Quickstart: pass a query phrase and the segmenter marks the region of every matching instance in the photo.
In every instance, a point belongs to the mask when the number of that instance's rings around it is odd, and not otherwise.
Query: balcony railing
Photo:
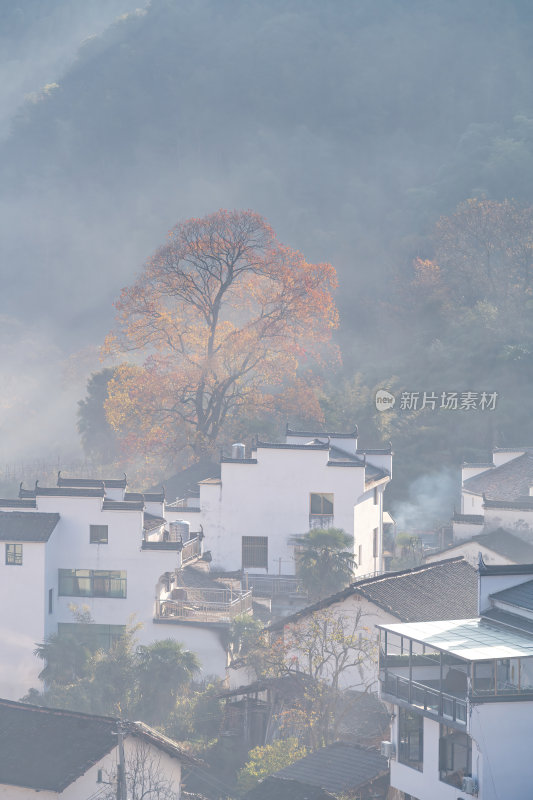
[[[173,591],[175,597],[166,599],[160,601],[158,617],[160,620],[173,621],[183,621],[213,623],[229,623],[238,615],[252,613],[252,592],[236,593],[229,589],[201,589],[181,588]]]
[[[182,559],[182,563],[184,563],[200,555],[201,555],[201,536],[196,536],[183,543],[183,548],[181,552]]]
[[[387,673],[381,681],[381,689],[383,693],[404,701],[428,713],[448,719],[462,725],[466,725],[467,717],[467,704],[466,700],[444,692],[432,687],[395,674]]]
[[[318,528],[328,528],[333,526],[334,522],[334,514],[321,514],[309,513],[309,529]]]
[[[252,589],[255,596],[262,597],[275,597],[280,596],[287,597],[288,595],[299,594],[304,599],[308,596],[303,588],[301,580],[294,576],[278,575],[263,575],[247,574],[242,579],[242,586],[243,590]]]

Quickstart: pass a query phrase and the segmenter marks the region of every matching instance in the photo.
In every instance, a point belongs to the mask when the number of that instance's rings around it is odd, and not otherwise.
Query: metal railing
[[[247,574],[242,579],[242,586],[243,590],[252,589],[255,596],[264,597],[285,596],[296,593],[301,594],[305,599],[306,595],[301,580],[294,576],[256,575]]]
[[[466,725],[467,717],[467,704],[466,699],[462,699],[401,676],[388,673],[381,682],[382,692],[404,701],[425,711],[429,714],[434,714],[461,724]]]
[[[169,620],[176,619],[203,622],[231,622],[236,616],[252,612],[252,592],[236,593],[229,589],[198,589],[182,588],[179,592],[183,594],[183,598],[175,599],[168,599],[161,601],[158,617]]]
[[[182,563],[201,555],[201,540],[200,536],[196,536],[183,543],[183,548],[181,552]]]

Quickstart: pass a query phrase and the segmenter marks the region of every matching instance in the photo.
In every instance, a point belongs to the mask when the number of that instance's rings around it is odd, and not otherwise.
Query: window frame
[[[58,596],[71,597],[89,597],[109,599],[127,599],[127,570],[115,570],[59,569],[58,571]],[[114,581],[116,586],[112,589]]]
[[[5,566],[23,566],[23,543],[5,543]]]
[[[268,537],[258,536],[241,536],[241,551],[242,569],[268,569]],[[260,557],[256,557],[259,553]]]
[[[439,780],[461,790],[463,778],[471,776],[472,772],[472,739],[466,732],[457,730],[441,723],[439,729]],[[466,758],[460,759],[465,765],[456,765],[457,757],[460,752],[466,753]]]
[[[102,525],[90,524],[90,544],[108,544],[109,529],[109,525]],[[97,531],[103,531],[105,528],[105,539],[102,535],[98,536]]]
[[[310,492],[309,499],[309,513],[311,517],[323,517],[332,518],[334,515],[334,493],[330,492]],[[320,498],[320,511],[313,510],[313,498]],[[324,510],[324,501],[331,504],[331,511]]]
[[[400,706],[398,717],[398,762],[418,771],[423,772],[424,730],[424,717],[420,714]],[[412,756],[416,749],[416,757]]]

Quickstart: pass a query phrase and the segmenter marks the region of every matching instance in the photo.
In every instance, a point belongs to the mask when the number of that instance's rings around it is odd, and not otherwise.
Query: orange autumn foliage
[[[324,359],[327,345],[329,357],[338,357],[329,340],[339,321],[332,293],[337,286],[335,269],[329,264],[309,264],[301,253],[279,243],[271,227],[253,211],[223,211],[175,225],[166,241],[147,262],[136,283],[124,289],[119,300],[116,329],[106,340],[105,351],[116,354],[139,353],[134,363],[122,363],[110,384],[106,412],[111,425],[118,431],[130,452],[171,452],[190,445],[198,456],[210,450],[236,418],[261,410],[298,411],[300,416],[321,417],[315,390],[316,378],[305,380],[311,365]]]

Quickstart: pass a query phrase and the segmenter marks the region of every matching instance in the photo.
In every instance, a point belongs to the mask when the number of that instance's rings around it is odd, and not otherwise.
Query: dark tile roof
[[[126,488],[127,482],[126,474],[122,479],[78,478],[67,478],[61,477],[61,472],[58,472],[57,487],[87,488],[94,487],[98,487],[103,485],[107,488]]]
[[[502,529],[499,529],[492,532],[477,535],[473,537],[473,540],[485,545],[486,547],[518,564],[533,564],[533,545],[532,545],[509,532]]]
[[[291,430],[287,423],[286,430],[286,436],[305,437],[313,438],[318,437],[322,438],[349,439],[353,439],[358,437],[358,429],[357,425],[354,426],[354,430],[351,432],[333,432],[301,431]]]
[[[47,488],[37,486],[33,492],[33,496],[81,497],[105,497],[105,490],[103,485],[99,488],[85,488],[59,487]],[[21,490],[24,492],[27,490]]]
[[[298,781],[291,780],[274,777],[268,777],[263,780],[254,788],[244,795],[244,800],[334,800],[334,796],[320,787],[305,785]]]
[[[533,563],[529,564],[516,564],[486,565],[481,557],[478,568],[480,575],[499,575],[497,576],[507,575],[528,574],[533,575]]]
[[[164,491],[167,499],[172,500],[186,497],[190,489],[196,489],[197,485],[199,481],[209,477],[220,477],[220,463],[211,461],[208,459],[204,459],[199,462],[194,464],[179,472],[165,479],[164,484]],[[163,491],[163,483],[151,488],[151,492]]]
[[[533,611],[533,580],[529,580],[509,588],[490,595],[491,599],[503,602],[525,610]]]
[[[252,451],[256,451],[258,449],[270,449],[293,450],[329,450],[329,445],[326,441],[325,443],[299,444],[276,443],[256,441],[252,447]]]
[[[483,612],[481,616],[483,620],[487,620],[492,625],[496,624],[501,627],[528,634],[533,636],[533,621],[517,614],[504,611],[499,608],[492,608]]]
[[[60,515],[55,513],[4,511],[0,511],[0,541],[25,542],[47,542],[60,519]]]
[[[423,565],[415,568],[389,573],[355,582],[345,589],[333,595],[277,621],[269,626],[269,630],[278,630],[299,619],[343,600],[352,595],[360,595],[393,615],[402,622],[407,622],[467,618],[477,616],[478,606],[477,573],[475,569],[461,557],[457,557]]]
[[[144,519],[143,528],[148,531],[153,530],[159,528],[166,523],[166,520],[163,518],[149,513],[145,511],[144,514]]]
[[[222,589],[230,587],[237,593],[241,593],[241,587],[240,578],[236,577],[226,576],[212,575],[205,563],[198,566],[186,566],[178,571],[176,587],[191,588],[209,588]]]
[[[476,542],[481,545],[502,556],[509,559],[516,564],[529,564],[533,563],[533,546],[511,533],[500,528],[491,532],[478,534],[462,541],[453,544],[443,550],[431,553],[432,557],[439,554],[445,555],[459,549],[470,542]]]
[[[113,718],[37,706],[0,699],[0,780],[3,784],[26,787],[40,791],[46,790],[61,792],[117,745],[117,720]],[[127,732],[140,737],[174,757],[190,761],[188,756],[173,742],[142,723],[126,723]]]
[[[453,517],[454,522],[483,525],[484,521],[484,515],[467,514],[463,514],[454,512]]]
[[[485,494],[489,500],[513,500],[529,494],[529,489],[533,484],[533,451],[523,454],[500,466],[489,469],[485,472],[464,481],[463,485],[464,489],[477,494]]]
[[[317,786],[334,793],[356,789],[364,786],[373,780],[388,772],[388,760],[374,750],[367,750],[358,746],[340,742],[320,749],[274,774],[275,777],[298,781],[313,786]]]
[[[124,501],[112,500],[104,499],[102,507],[103,511],[109,510],[130,511],[138,511],[144,509],[144,501]]]
[[[509,509],[529,511],[533,511],[533,496],[524,496],[526,497],[521,497],[514,500],[490,500],[484,497],[483,507],[489,509]]]
[[[234,458],[226,456],[221,456],[221,463],[236,463],[253,464],[257,464],[258,462],[256,458]]]
[[[164,490],[160,492],[144,492],[143,497],[145,502],[153,502],[160,503],[164,502],[165,498],[165,492]]]
[[[0,507],[17,508],[36,508],[36,502],[35,498],[10,498],[8,499],[0,499]]]

